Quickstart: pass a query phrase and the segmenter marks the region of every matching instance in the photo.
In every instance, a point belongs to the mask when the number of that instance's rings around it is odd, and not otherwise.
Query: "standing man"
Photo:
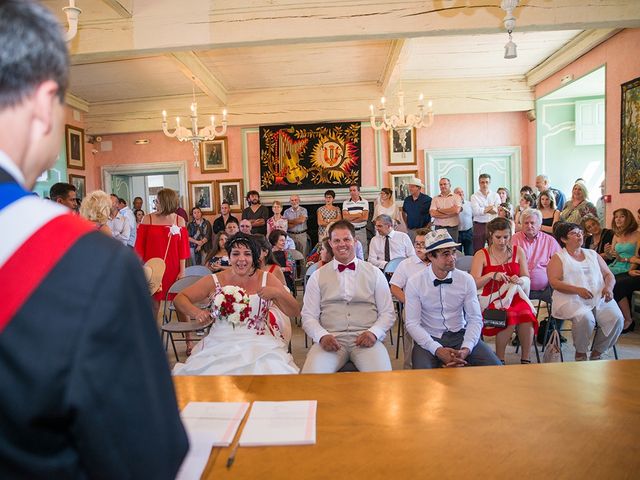
[[[291,207],[285,210],[283,215],[288,221],[288,236],[294,241],[296,250],[302,253],[305,258],[307,256],[309,239],[307,232],[307,224],[308,214],[306,209],[300,206],[300,199],[298,195],[292,195],[290,198]]]
[[[130,231],[129,238],[126,245],[132,248],[136,245],[135,244],[137,233],[137,224],[135,216],[132,210],[127,206],[127,202],[122,198],[118,198],[118,204],[119,212],[128,222],[130,227]]]
[[[110,218],[106,223],[111,230],[113,238],[125,245],[127,245],[131,234],[131,226],[128,219],[120,213],[119,204],[119,199],[115,194],[110,194],[112,205],[110,212]]]
[[[358,260],[355,256],[355,231],[353,225],[345,220],[339,220],[328,228],[328,237],[335,259],[318,270],[309,278],[305,291],[302,313],[302,324],[305,331],[316,343],[311,347],[301,373],[334,373],[344,366],[350,359],[360,371],[391,371],[391,364],[387,350],[382,342],[387,331],[393,326],[395,314],[387,281],[382,272],[371,264]]]
[[[403,218],[408,229],[408,233],[411,239],[415,239],[416,230],[428,227],[431,221],[430,210],[432,200],[431,197],[421,192],[421,190],[424,186],[420,179],[416,177],[412,177],[408,182],[408,186],[410,195],[406,197],[403,203]]]
[[[230,204],[226,199],[221,202],[220,212],[220,216],[215,219],[212,226],[213,232],[217,234],[225,230],[226,226],[229,221],[235,220],[236,224],[238,222],[237,218],[230,213]]]
[[[472,208],[470,202],[466,200],[464,190],[460,187],[456,187],[454,190],[454,194],[458,195],[461,200],[461,210],[459,214],[458,237],[458,241],[461,245],[458,249],[465,254],[463,255],[471,256],[474,254],[473,247],[473,231]]]
[[[457,245],[445,229],[428,232],[425,238],[425,250],[432,265],[410,278],[405,289],[406,329],[414,340],[412,359],[414,369],[431,369],[429,368],[492,365],[501,365],[500,361],[487,345],[480,340],[483,323],[475,282],[472,276],[455,268]]]
[[[74,185],[67,183],[61,182],[53,185],[50,189],[49,196],[51,200],[72,210],[77,211],[77,195],[76,188]]]
[[[600,224],[604,229],[605,225],[605,190],[606,186],[604,178],[600,185],[600,192],[601,194],[596,204],[596,209],[598,220]]]
[[[133,210],[142,210],[143,202],[142,198],[138,196],[136,197],[135,197],[132,203],[133,205]]]
[[[430,214],[433,219],[433,223],[436,229],[445,228],[456,243],[458,239],[459,214],[461,210],[462,203],[460,197],[451,191],[451,184],[449,178],[441,178],[439,182],[440,194],[433,198],[430,209]]]
[[[248,205],[242,212],[242,218],[250,221],[253,233],[265,235],[266,236],[267,231],[266,226],[266,222],[269,217],[269,213],[268,208],[260,203],[260,196],[258,192],[254,190],[248,192],[246,197]]]
[[[543,174],[536,176],[535,186],[538,192],[538,196],[543,192],[547,190],[551,191],[555,198],[556,203],[556,207],[559,211],[563,210],[566,200],[564,193],[558,189],[554,188],[550,186],[548,176]]]
[[[188,449],[188,441],[180,419],[166,356],[153,318],[147,284],[136,254],[99,232],[94,226],[52,202],[42,201],[30,193],[40,173],[54,166],[64,132],[64,100],[68,79],[68,55],[57,18],[38,2],[27,0],[3,0],[0,4],[0,115],[0,229],[3,233],[0,274],[5,296],[0,311],[0,478],[58,479],[81,478],[137,478],[174,479]]]
[[[471,197],[470,201],[473,215],[473,245],[474,253],[484,247],[486,240],[486,224],[493,219],[497,217],[498,208],[501,204],[501,200],[498,194],[490,191],[491,175],[484,173],[479,175],[479,182],[480,190],[475,192]]]
[[[427,257],[425,249],[425,238],[429,231],[428,229],[417,229],[414,242],[415,254],[405,259],[399,264],[390,280],[390,289],[392,294],[400,303],[404,305],[406,300],[404,292],[408,279],[417,273],[421,272],[426,269],[430,262]],[[404,327],[403,347],[404,369],[412,369],[412,358],[413,340],[407,331],[405,322]],[[402,308],[403,316],[406,316],[406,310]]]
[[[402,232],[393,230],[393,219],[388,215],[382,214],[374,219],[375,228],[377,233],[372,239],[370,243],[369,250],[368,262],[383,270],[389,261],[396,258],[406,258],[415,255],[415,251],[411,241],[408,235]]]
[[[355,230],[355,238],[359,240],[362,244],[364,257],[367,258],[368,242],[366,228],[368,220],[369,210],[368,202],[361,197],[360,192],[360,187],[357,185],[350,185],[349,190],[350,198],[343,203],[342,212],[343,219],[351,222]]]

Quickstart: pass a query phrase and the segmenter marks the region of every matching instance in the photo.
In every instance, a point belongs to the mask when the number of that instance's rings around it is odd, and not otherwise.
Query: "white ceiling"
[[[574,80],[558,89],[542,98],[546,100],[569,98],[597,96],[605,96],[605,67],[602,67],[584,76]]]
[[[495,111],[521,111],[533,108],[533,86],[526,77],[534,69],[546,68],[550,74],[563,66],[555,57],[579,56],[581,51],[610,37],[616,30],[584,30],[623,20],[640,23],[640,11],[623,0],[610,0],[622,6],[601,11],[590,6],[594,16],[603,18],[573,20],[585,12],[581,0],[563,0],[563,6],[547,5],[543,11],[535,7],[548,0],[529,0],[515,10],[517,21],[513,39],[518,46],[518,59],[504,60],[504,45],[508,39],[501,22],[505,13],[496,6],[485,6],[471,0],[443,7],[442,0],[411,2],[371,0],[366,4],[352,0],[301,1],[293,3],[271,0],[236,0],[233,9],[213,0],[198,0],[181,4],[167,0],[75,0],[82,10],[77,37],[70,44],[72,59],[70,86],[71,104],[87,111],[87,130],[93,134],[159,129],[158,112],[165,109],[172,115],[185,115],[193,86],[191,78],[195,77],[198,100],[202,114],[218,113],[226,106],[231,124],[259,124],[288,121],[362,119],[370,102],[403,89],[408,100],[421,91],[434,101],[435,114]],[[66,1],[50,0],[43,2],[55,11],[62,24],[67,23],[60,9]],[[574,3],[576,15],[566,11]]]

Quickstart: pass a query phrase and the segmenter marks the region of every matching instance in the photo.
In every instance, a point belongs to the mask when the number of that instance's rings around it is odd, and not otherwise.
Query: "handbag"
[[[545,347],[543,358],[543,363],[553,363],[561,361],[560,351],[561,351],[560,337],[558,332],[555,328],[550,336],[548,341]]]
[[[485,327],[499,328],[506,328],[507,324],[507,311],[504,307],[502,303],[502,297],[498,295],[500,301],[501,307],[500,309],[492,309],[486,308],[483,312],[483,322]],[[493,293],[500,289],[498,288],[490,293],[488,304],[491,305],[492,301],[491,300]]]
[[[171,241],[172,234],[170,230],[165,254],[163,258],[155,257],[148,260],[143,266],[144,271],[148,286],[150,295],[153,295],[162,290],[162,281],[166,268],[166,259]]]

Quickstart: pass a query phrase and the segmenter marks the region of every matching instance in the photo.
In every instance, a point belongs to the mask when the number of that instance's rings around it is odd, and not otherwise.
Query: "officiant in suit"
[[[447,230],[439,229],[428,233],[425,237],[425,249],[431,264],[425,269],[410,278],[405,289],[406,329],[414,341],[412,356],[413,369],[490,365],[501,365],[500,361],[488,346],[480,339],[483,322],[475,284],[471,275],[455,268],[456,260],[456,248],[460,244],[453,241]]]

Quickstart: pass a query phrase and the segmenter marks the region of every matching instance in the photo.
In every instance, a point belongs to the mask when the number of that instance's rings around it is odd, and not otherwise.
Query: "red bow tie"
[[[349,269],[355,271],[355,263],[353,262],[350,263],[345,265],[343,264],[338,264],[338,270],[339,272],[343,272],[344,270]]]

